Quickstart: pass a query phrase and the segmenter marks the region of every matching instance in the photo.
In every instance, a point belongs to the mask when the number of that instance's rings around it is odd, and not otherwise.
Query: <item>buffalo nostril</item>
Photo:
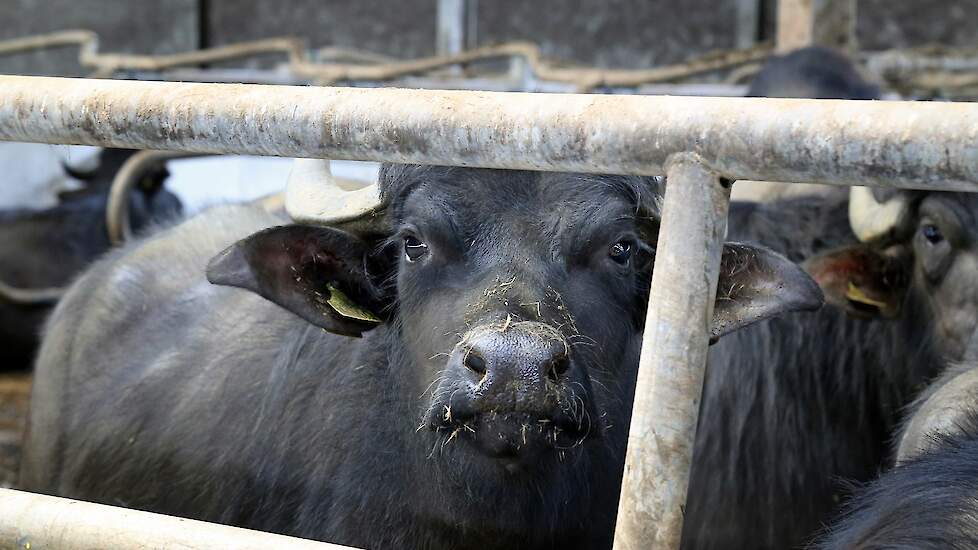
[[[469,350],[462,361],[466,368],[480,375],[485,375],[487,367],[485,359],[474,350]]]
[[[565,374],[569,366],[569,359],[566,355],[564,356],[558,357],[551,360],[548,366],[547,373],[548,378],[555,383],[559,381],[561,377]]]

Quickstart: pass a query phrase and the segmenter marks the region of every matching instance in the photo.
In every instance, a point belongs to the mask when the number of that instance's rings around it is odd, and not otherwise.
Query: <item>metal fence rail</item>
[[[227,153],[382,161],[558,171],[662,175],[668,158],[675,153],[694,152],[713,170],[731,179],[966,190],[978,190],[978,104],[950,103],[862,102],[831,100],[574,95],[387,89],[319,88],[218,84],[197,84],[0,76],[0,140]]]
[[[285,548],[292,550],[349,550],[349,547],[288,537],[216,524],[139,511],[5,489],[0,489],[0,549],[7,550],[56,549],[65,550],[147,549],[214,550],[228,548],[239,550],[263,550]]]
[[[324,89],[243,85],[157,83],[0,76],[0,140],[28,141],[217,153],[252,154],[543,170],[668,175],[672,182],[666,194],[632,420],[615,546],[631,550],[678,547],[698,408],[708,340],[707,330],[728,196],[720,178],[978,191],[978,105],[949,103],[856,102],[815,100],[738,99],[420,91],[389,89]],[[690,278],[690,270],[704,270],[704,277]]]

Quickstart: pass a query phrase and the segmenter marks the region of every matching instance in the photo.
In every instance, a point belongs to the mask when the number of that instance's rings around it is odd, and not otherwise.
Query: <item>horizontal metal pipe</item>
[[[978,105],[962,103],[869,102],[791,99],[565,95],[388,89],[317,88],[250,85],[171,83],[6,76],[0,77],[0,140],[97,145],[132,148],[382,161],[557,171],[659,175],[672,153],[695,152],[713,172],[735,179],[978,191]]]
[[[168,548],[187,550],[213,550],[231,548],[242,550],[263,550],[273,548],[297,550],[351,550],[347,547],[157,514],[0,488],[0,549],[98,550]]]

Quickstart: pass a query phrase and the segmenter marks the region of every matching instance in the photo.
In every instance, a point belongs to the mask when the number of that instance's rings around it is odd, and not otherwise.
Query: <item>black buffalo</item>
[[[848,512],[823,543],[824,548],[974,548],[978,543],[978,407],[978,224],[978,194],[908,191],[889,193],[877,191],[872,195],[883,202],[875,210],[889,212],[890,223],[878,228],[876,237],[868,244],[830,253],[816,262],[813,271],[836,301],[853,280],[857,282],[861,293],[882,304],[908,291],[919,295],[932,319],[928,328],[944,360],[952,364],[927,390],[913,407],[899,441],[898,458],[900,465],[861,492],[848,507]],[[840,272],[849,275],[843,279],[837,278]],[[918,317],[912,322],[927,322]],[[845,270],[833,268],[841,264]]]
[[[610,546],[659,217],[659,183],[643,178],[387,165],[380,174],[384,207],[361,219],[328,227],[293,225],[253,207],[224,207],[109,256],[75,284],[52,317],[37,366],[22,480],[23,488],[370,548],[589,548]],[[816,307],[821,299],[817,288],[794,264],[760,247],[726,244],[716,314],[747,323],[785,310]],[[210,285],[203,275],[209,260],[208,278],[254,292]]]
[[[85,183],[82,189],[60,194],[58,206],[43,210],[0,210],[0,367],[26,368],[32,361],[40,339],[40,327],[60,295],[59,291],[100,255],[110,248],[105,213],[109,187],[116,172],[133,151],[108,149],[101,152],[98,167],[89,173],[68,172]],[[159,222],[178,216],[181,210],[180,200],[161,187],[168,174],[163,166],[146,172],[136,191],[130,195],[130,222],[137,231],[153,221]]]
[[[932,386],[930,397],[921,401],[919,410],[909,418],[911,427],[901,439],[902,443],[920,446],[903,455],[899,465],[859,491],[838,523],[833,525],[819,547],[826,550],[854,550],[890,548],[912,548],[916,550],[970,549],[978,547],[978,363],[955,364]],[[929,431],[914,431],[916,423],[928,425]]]
[[[902,307],[903,316],[890,320],[878,300],[857,294],[842,307],[833,292],[827,292],[827,305],[814,314],[790,314],[735,332],[713,346],[709,359],[686,512],[683,543],[689,549],[779,549],[805,546],[834,516],[849,493],[849,481],[870,481],[889,460],[891,439],[899,426],[902,407],[909,404],[940,362],[934,357],[925,298],[915,290],[893,296],[889,309]],[[828,193],[764,203],[735,203],[731,205],[730,238],[761,243],[800,263],[823,254],[861,246],[848,221],[848,192],[842,189]],[[844,275],[842,263],[820,271],[816,280],[830,273]]]
[[[931,357],[925,317],[909,322],[912,314],[892,323],[866,299],[825,308],[813,315],[788,315],[753,326],[723,339],[711,352],[704,391],[684,529],[683,548],[700,550],[740,548],[780,550],[805,545],[831,520],[848,493],[846,480],[870,481],[889,458],[889,442],[900,420],[900,412],[930,375],[936,360]],[[761,204],[735,203],[731,206],[730,238],[761,243],[798,262],[859,242],[849,223],[849,193],[838,189]],[[755,79],[747,95],[823,99],[875,99],[880,91],[862,79],[851,62],[842,55],[820,48],[808,48],[771,59]],[[904,311],[915,312],[924,308],[917,294],[905,297]],[[857,305],[867,309],[854,318],[850,308]]]
[[[856,68],[847,57],[833,50],[822,47],[807,47],[773,58],[766,63],[762,69],[752,81],[747,93],[747,97],[766,97],[828,99],[878,99],[881,92],[879,87],[863,79]]]

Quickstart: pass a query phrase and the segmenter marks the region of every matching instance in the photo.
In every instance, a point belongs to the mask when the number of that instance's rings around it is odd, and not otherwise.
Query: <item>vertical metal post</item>
[[[735,47],[744,49],[754,46],[758,39],[758,35],[760,18],[761,0],[736,0],[736,22]]]
[[[437,13],[437,26],[436,49],[438,55],[445,56],[456,55],[467,49],[473,49],[476,45],[476,39],[477,7],[476,0],[438,0]]]
[[[857,46],[855,36],[856,12],[856,0],[779,0],[777,10],[777,52],[782,53],[808,46],[821,46],[854,52]]]
[[[682,532],[684,508],[705,370],[710,328],[723,243],[726,234],[729,188],[692,153],[672,156],[667,165],[668,177],[640,361],[614,544],[615,550],[678,549]]]

